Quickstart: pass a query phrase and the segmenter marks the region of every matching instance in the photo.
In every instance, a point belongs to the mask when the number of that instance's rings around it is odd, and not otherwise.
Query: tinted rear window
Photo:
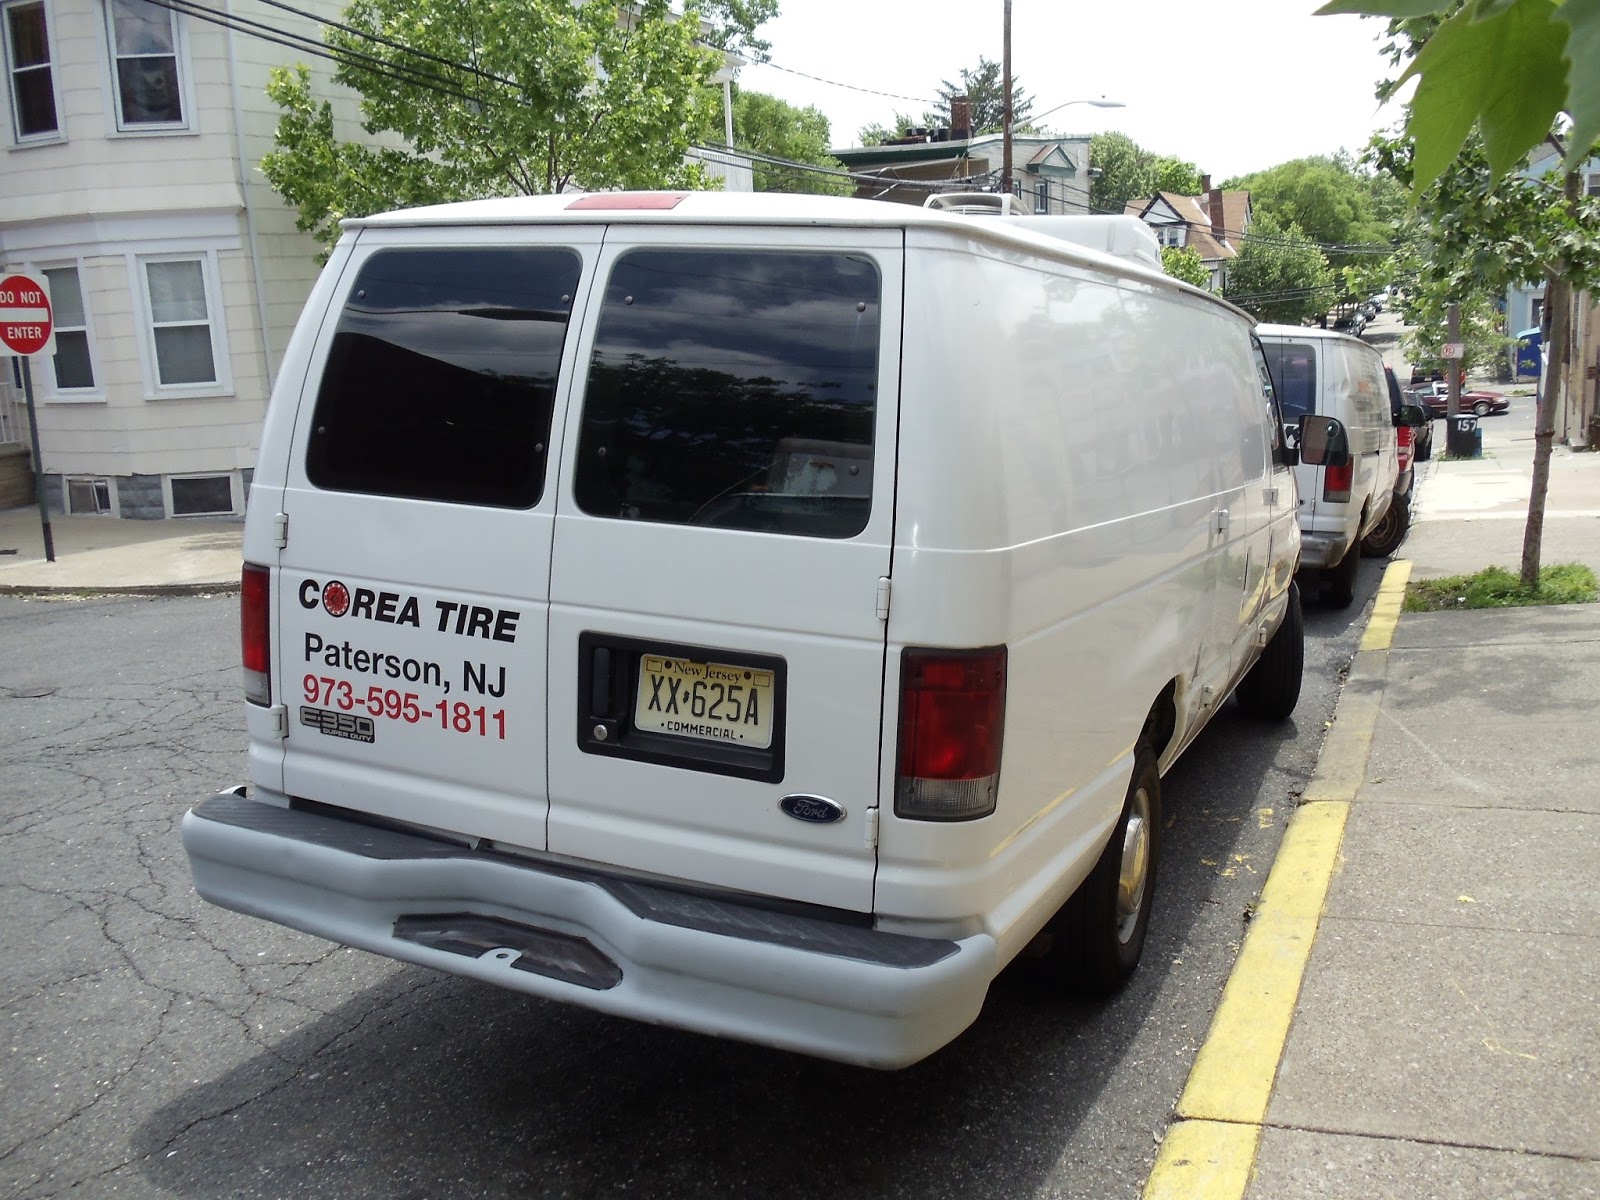
[[[1316,412],[1317,379],[1314,347],[1305,343],[1281,343],[1267,342],[1263,347],[1270,367],[1283,420],[1291,424],[1304,415]]]
[[[378,251],[362,266],[336,330],[318,396],[307,461],[307,476],[318,488],[502,507],[532,507],[542,494],[552,408],[563,343],[581,267],[575,251],[558,248],[470,248]]]
[[[852,537],[866,526],[872,493],[873,439],[880,332],[880,277],[871,260],[854,254],[653,249],[629,252],[618,260],[605,291],[584,403],[575,491],[584,512],[607,517],[830,537]]]

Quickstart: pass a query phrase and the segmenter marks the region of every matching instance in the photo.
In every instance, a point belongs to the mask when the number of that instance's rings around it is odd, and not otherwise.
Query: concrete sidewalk
[[[109,517],[52,515],[51,528],[57,561],[46,561],[40,517],[36,507],[0,510],[0,594],[99,594],[103,593],[188,594],[239,589],[243,521],[187,518],[156,521],[121,520]]]
[[[1147,1197],[1265,1200],[1600,1198],[1600,790],[1593,781],[1600,758],[1600,605],[1402,615],[1398,608],[1408,577],[1469,573],[1493,564],[1519,568],[1532,458],[1531,421],[1495,417],[1485,422],[1485,459],[1423,465],[1412,533],[1390,566],[1311,781],[1291,824],[1145,1192]],[[1542,562],[1578,561],[1600,569],[1600,455],[1555,450]]]

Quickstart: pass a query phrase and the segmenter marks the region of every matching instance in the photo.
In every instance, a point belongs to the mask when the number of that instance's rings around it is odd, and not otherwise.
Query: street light
[[[1006,115],[1003,133],[1003,185],[1005,193],[1010,194],[1012,190],[1012,141],[1013,135],[1011,110],[1008,102],[1006,109]],[[1119,108],[1126,107],[1125,103],[1106,99],[1102,97],[1070,100],[1057,105],[1038,115],[1030,115],[1029,122],[1036,123],[1045,117],[1073,105],[1084,104],[1099,108]]]

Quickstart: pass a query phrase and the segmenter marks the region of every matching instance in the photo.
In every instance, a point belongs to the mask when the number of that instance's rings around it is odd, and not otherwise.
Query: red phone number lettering
[[[506,713],[504,708],[490,713],[484,705],[475,707],[464,701],[441,700],[431,707],[424,707],[418,694],[374,686],[368,687],[363,695],[347,680],[309,674],[303,677],[304,696],[308,704],[335,708],[347,712],[359,709],[376,718],[400,721],[414,725],[437,720],[443,731],[506,739]]]

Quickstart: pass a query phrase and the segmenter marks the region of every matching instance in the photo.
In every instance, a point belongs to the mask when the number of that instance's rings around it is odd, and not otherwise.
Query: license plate
[[[775,695],[774,673],[769,670],[646,654],[641,657],[634,721],[637,730],[761,749],[771,746]]]

